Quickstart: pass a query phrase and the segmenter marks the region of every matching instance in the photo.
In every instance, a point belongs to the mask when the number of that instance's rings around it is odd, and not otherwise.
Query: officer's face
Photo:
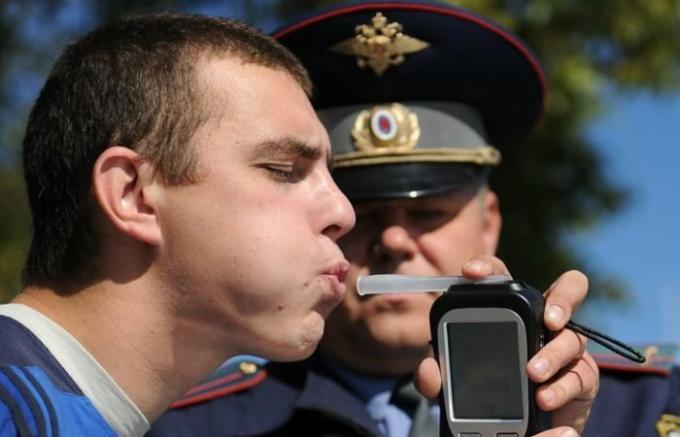
[[[349,289],[344,302],[329,318],[323,347],[338,355],[348,365],[367,372],[389,372],[397,374],[411,371],[427,350],[430,337],[429,309],[437,295],[433,294],[412,294],[359,296],[354,289],[358,275],[393,273],[408,275],[459,275],[464,262],[476,255],[494,253],[500,226],[500,218],[495,194],[485,189],[470,188],[445,195],[427,198],[382,202],[369,202],[356,204],[357,222],[356,228],[341,240],[341,246],[351,265],[347,281]]]
[[[299,359],[311,354],[322,334],[325,318],[344,296],[347,263],[335,241],[354,224],[354,213],[349,202],[334,184],[327,167],[329,148],[328,137],[300,86],[285,72],[228,59],[209,61],[198,76],[204,87],[203,92],[216,114],[197,133],[191,142],[198,152],[199,181],[195,184],[166,188],[161,225],[164,234],[162,272],[177,289],[176,310],[185,327],[194,330],[193,338],[207,340],[218,346],[234,345],[230,353],[249,353],[282,360]]]

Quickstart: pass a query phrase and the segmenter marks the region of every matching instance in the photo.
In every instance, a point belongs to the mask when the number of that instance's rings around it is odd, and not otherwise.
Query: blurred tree
[[[0,302],[5,301],[19,289],[19,275],[28,244],[30,218],[27,206],[26,197],[18,161],[18,156],[22,126],[27,110],[27,102],[20,97],[22,81],[33,71],[41,71],[35,65],[41,62],[45,54],[45,46],[33,45],[24,37],[29,23],[21,18],[29,16],[37,18],[49,16],[58,6],[57,1],[45,1],[38,10],[33,2],[10,2],[0,4]],[[31,52],[31,56],[23,55]]]
[[[35,97],[53,62],[68,42],[97,23],[119,15],[161,10],[181,1],[103,1],[89,5],[85,2],[78,4],[79,10],[70,2],[62,0],[12,0],[0,3],[0,303],[8,300],[20,289],[20,272],[27,252],[30,236],[30,217],[22,177],[19,153],[23,130],[30,104]]]
[[[8,299],[19,288],[19,275],[26,252],[29,235],[29,214],[26,205],[26,196],[20,171],[16,168],[8,167],[0,170],[0,211],[3,211],[0,215],[0,302]]]
[[[535,134],[504,157],[504,162],[492,181],[502,200],[505,223],[500,252],[515,275],[546,285],[568,266],[576,266],[588,273],[593,283],[591,296],[619,301],[625,298],[624,285],[606,276],[606,272],[596,272],[580,261],[577,249],[569,245],[569,236],[575,231],[586,229],[620,209],[625,203],[628,190],[613,186],[603,173],[601,158],[586,137],[584,128],[602,109],[604,90],[609,86],[624,90],[645,89],[660,92],[680,86],[680,2],[676,0],[645,1],[611,0],[596,2],[534,0],[530,1],[505,0],[461,1],[452,2],[491,17],[522,37],[536,53],[544,66],[549,86],[545,117]]]
[[[549,86],[545,117],[529,140],[513,146],[491,183],[501,196],[505,227],[499,253],[515,275],[543,287],[567,268],[577,267],[589,273],[594,283],[591,296],[622,301],[624,286],[606,277],[606,272],[593,272],[579,259],[578,250],[570,245],[570,235],[587,228],[617,211],[625,204],[627,189],[613,185],[601,171],[602,162],[585,135],[586,124],[602,110],[603,89],[610,87],[626,90],[648,89],[657,92],[678,88],[680,78],[680,0],[603,0],[596,2],[565,0],[461,0],[448,2],[470,9],[501,23],[527,41],[544,65]],[[50,65],[66,42],[99,22],[125,14],[164,10],[179,10],[240,17],[271,31],[281,21],[338,1],[286,0],[193,1],[178,0],[73,2],[69,1],[11,0],[0,5],[0,215],[0,302],[18,289],[18,278],[28,242],[29,219],[21,181],[17,153],[26,111]],[[25,87],[33,90],[27,97]]]

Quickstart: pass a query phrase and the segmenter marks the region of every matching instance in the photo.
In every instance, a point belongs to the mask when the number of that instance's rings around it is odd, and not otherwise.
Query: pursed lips
[[[345,260],[334,264],[330,267],[324,270],[323,274],[328,278],[333,296],[340,300],[341,300],[346,291],[346,286],[345,282],[349,268],[349,263]]]

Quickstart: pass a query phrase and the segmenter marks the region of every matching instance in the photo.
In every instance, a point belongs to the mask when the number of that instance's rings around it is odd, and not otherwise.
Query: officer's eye
[[[409,214],[412,219],[421,220],[433,220],[447,218],[449,214],[445,211],[440,209],[414,209],[409,211]]]
[[[363,210],[355,209],[356,217],[356,224],[363,224],[374,223],[377,219],[377,212],[368,210]]]
[[[384,216],[378,211],[371,209],[355,208],[356,219],[355,228],[354,228],[357,232],[362,229],[369,229],[373,228],[377,226],[381,226],[384,220]]]

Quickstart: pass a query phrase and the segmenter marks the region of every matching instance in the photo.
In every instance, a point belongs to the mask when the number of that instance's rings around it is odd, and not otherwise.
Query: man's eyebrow
[[[275,155],[279,154],[288,155],[296,155],[306,159],[317,160],[321,158],[324,153],[321,147],[315,146],[309,144],[294,138],[282,138],[282,139],[266,141],[258,144],[254,147],[254,153],[257,155],[265,154],[266,155]]]

